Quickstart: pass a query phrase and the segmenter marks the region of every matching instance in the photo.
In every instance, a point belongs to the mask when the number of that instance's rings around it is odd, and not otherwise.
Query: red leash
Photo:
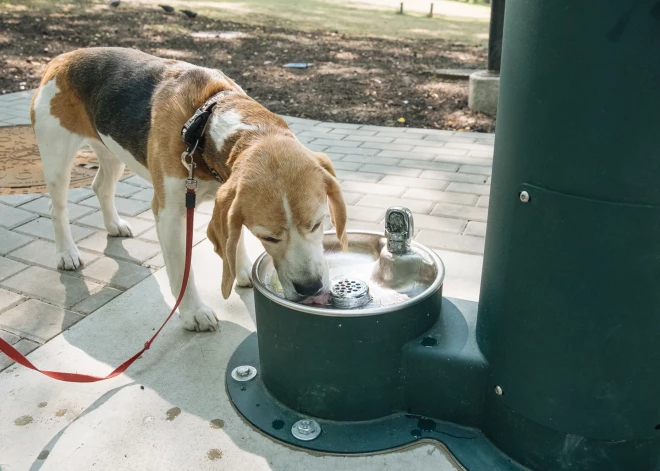
[[[61,381],[83,383],[90,383],[105,380],[116,377],[125,371],[148,349],[175,312],[179,305],[185,293],[190,271],[192,251],[193,225],[195,202],[195,189],[188,188],[186,194],[186,249],[185,266],[181,290],[177,300],[169,315],[153,336],[145,343],[143,348],[105,377],[100,377],[82,374],[42,370],[33,365],[26,357],[0,337],[0,350],[14,361],[28,368],[39,372],[54,379]]]

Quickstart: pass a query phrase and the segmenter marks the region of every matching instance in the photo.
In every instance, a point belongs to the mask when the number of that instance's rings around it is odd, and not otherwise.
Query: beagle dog
[[[329,278],[322,247],[323,223],[328,211],[343,249],[347,247],[345,203],[331,162],[326,155],[311,151],[298,141],[284,120],[257,103],[221,71],[195,66],[186,62],[162,59],[128,48],[88,48],[60,55],[49,63],[31,105],[31,118],[42,160],[45,179],[51,198],[51,216],[55,234],[57,267],[71,271],[81,266],[81,258],[70,232],[67,208],[67,192],[75,153],[84,142],[92,145],[101,165],[92,185],[100,204],[106,229],[111,236],[132,237],[131,226],[119,217],[114,202],[115,186],[125,167],[154,185],[152,206],[172,292],[176,298],[181,288],[185,258],[185,197],[188,172],[180,157],[187,147],[181,139],[183,125],[211,98],[203,140],[194,155],[198,201],[216,199],[207,235],[223,262],[221,292],[228,299],[235,280],[239,286],[251,286],[251,264],[243,244],[243,225],[259,238],[273,259],[286,299],[298,302],[323,302],[327,297]],[[219,321],[212,309],[201,300],[191,274],[179,311],[185,329],[203,331],[216,329]]]

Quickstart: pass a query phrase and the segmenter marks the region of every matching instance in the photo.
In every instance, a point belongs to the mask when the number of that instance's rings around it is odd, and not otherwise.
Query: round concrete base
[[[471,110],[479,112],[495,117],[497,113],[497,109],[499,90],[499,74],[494,73],[487,71],[479,71],[471,74],[469,80],[469,92],[468,105]]]

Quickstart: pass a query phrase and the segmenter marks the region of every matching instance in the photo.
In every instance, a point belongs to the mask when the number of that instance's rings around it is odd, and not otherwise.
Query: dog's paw
[[[187,330],[200,332],[205,331],[216,331],[219,327],[219,321],[213,310],[209,307],[205,305],[195,310],[189,311],[181,311],[180,315],[184,328]]]
[[[122,219],[118,219],[117,221],[114,221],[107,225],[106,228],[109,235],[115,237],[133,237],[133,232],[131,226],[127,222]]]
[[[253,286],[251,270],[250,267],[244,267],[239,269],[236,278],[237,287],[245,288],[249,288]]]
[[[61,270],[74,270],[78,268],[82,265],[82,262],[78,248],[74,246],[65,250],[56,252],[56,258],[57,268]]]

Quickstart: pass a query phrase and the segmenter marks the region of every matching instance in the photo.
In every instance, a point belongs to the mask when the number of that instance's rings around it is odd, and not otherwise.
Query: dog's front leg
[[[158,236],[161,246],[172,292],[175,297],[179,296],[185,267],[186,219],[185,196],[185,185],[183,180],[171,178],[166,178],[164,184],[164,191],[165,203],[156,216]],[[218,320],[213,310],[202,301],[195,284],[193,272],[191,268],[185,294],[179,307],[180,316],[185,329],[196,331],[215,331],[218,327]]]

